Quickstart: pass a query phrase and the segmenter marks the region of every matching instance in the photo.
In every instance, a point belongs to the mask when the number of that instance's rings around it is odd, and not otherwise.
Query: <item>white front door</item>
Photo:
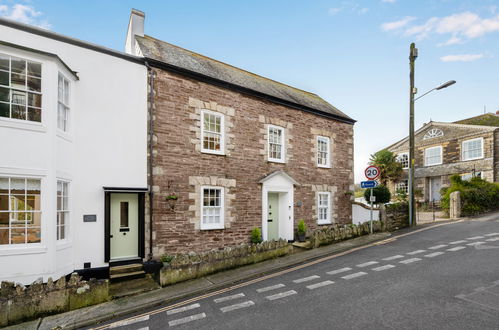
[[[439,202],[441,198],[440,192],[441,188],[441,178],[439,177],[434,177],[430,178],[430,202],[436,201],[434,202]]]
[[[138,194],[128,193],[112,193],[110,199],[110,256],[111,260],[134,258],[139,256],[138,240],[139,226],[139,221]]]

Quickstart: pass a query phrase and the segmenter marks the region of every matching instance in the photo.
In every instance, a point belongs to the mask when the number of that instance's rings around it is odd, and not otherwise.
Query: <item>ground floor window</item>
[[[408,180],[403,180],[396,184],[396,193],[402,193],[407,195],[409,191],[408,191],[409,189],[408,184]]]
[[[317,196],[318,223],[321,224],[327,224],[331,223],[330,210],[330,192],[319,192]]]
[[[38,243],[41,241],[41,181],[37,179],[6,177],[0,177],[0,245]]]
[[[224,192],[223,188],[219,187],[202,187],[201,191],[202,191],[201,197],[202,199],[201,222],[201,229],[224,229]]]
[[[69,183],[64,181],[57,181],[57,240],[62,240],[67,238],[69,233],[69,205],[68,207],[69,193],[68,189],[69,187]]]

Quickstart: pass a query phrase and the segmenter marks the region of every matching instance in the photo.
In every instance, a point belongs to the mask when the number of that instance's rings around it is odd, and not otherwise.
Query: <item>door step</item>
[[[141,263],[136,263],[132,264],[123,265],[115,266],[110,266],[109,271],[110,281],[115,282],[134,279],[141,278],[145,277],[145,272]]]
[[[109,291],[112,298],[113,299],[134,295],[154,290],[161,288],[154,280],[150,274],[146,274],[145,276],[141,278],[128,280],[124,280],[117,282],[113,282],[110,284]]]

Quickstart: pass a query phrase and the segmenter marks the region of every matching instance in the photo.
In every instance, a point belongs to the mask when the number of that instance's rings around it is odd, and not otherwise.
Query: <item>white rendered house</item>
[[[142,259],[144,255],[144,199],[147,188],[147,68],[139,58],[23,24],[0,18],[0,279],[28,284],[41,277],[46,281],[50,277],[56,279],[75,271],[106,272],[110,261],[129,259]]]

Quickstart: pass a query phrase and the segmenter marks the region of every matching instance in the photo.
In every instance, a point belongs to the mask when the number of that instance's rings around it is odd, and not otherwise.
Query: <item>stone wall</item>
[[[212,274],[221,271],[259,262],[266,260],[283,256],[292,252],[292,245],[288,244],[284,239],[277,241],[268,241],[257,244],[244,244],[232,247],[227,247],[222,250],[199,253],[181,254],[174,255],[173,259],[169,266],[163,267],[160,271],[160,284],[164,286]]]
[[[154,116],[154,188],[155,195],[154,208],[154,228],[153,239],[154,255],[209,251],[248,242],[251,230],[262,225],[262,189],[260,179],[277,170],[283,170],[300,184],[294,191],[294,219],[304,219],[309,228],[314,229],[319,227],[315,218],[316,188],[323,185],[332,192],[333,204],[331,217],[335,223],[351,223],[351,210],[350,195],[344,193],[353,190],[353,126],[348,124],[283,106],[251,96],[215,86],[162,70],[156,70]],[[225,208],[226,216],[224,229],[210,230],[199,230],[200,216],[199,187],[208,180],[225,187],[226,201]],[[200,115],[202,108],[225,115],[225,155],[201,153],[200,148]],[[270,123],[284,127],[287,146],[286,163],[267,162],[266,157],[267,133],[266,128]],[[318,134],[330,137],[332,154],[331,168],[318,168],[315,162],[316,138]],[[172,210],[165,197],[173,193],[179,196]]]
[[[380,209],[380,213],[381,219],[384,224],[384,230],[392,231],[407,227],[409,226],[409,209],[407,203],[396,203],[392,204],[381,205]]]
[[[358,225],[351,224],[347,225],[335,225],[323,226],[320,228],[312,231],[309,238],[312,247],[316,248],[325,245],[327,245],[344,240],[366,235],[370,233],[370,222],[366,222]],[[381,221],[373,221],[373,232],[378,232],[382,231],[384,226]]]
[[[0,283],[0,327],[52,314],[64,312],[104,302],[109,300],[108,287],[108,280],[96,280],[84,281],[74,272],[68,282],[64,276],[54,283],[50,277],[46,284],[39,280],[26,287],[22,285],[4,281]]]

